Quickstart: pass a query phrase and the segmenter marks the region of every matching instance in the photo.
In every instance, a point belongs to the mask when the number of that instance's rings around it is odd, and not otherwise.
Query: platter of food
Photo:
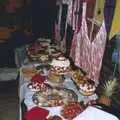
[[[82,112],[83,112],[84,108],[83,103],[73,102],[66,104],[62,106],[61,115],[61,116],[65,118],[65,120],[72,120],[78,115]]]
[[[85,74],[81,71],[79,70],[75,70],[77,71],[73,71],[71,76],[73,81],[77,84],[83,83],[83,82],[88,80],[88,79]]]
[[[57,87],[56,88],[52,88],[45,90],[47,91],[40,92],[36,92],[33,96],[33,102],[39,106],[44,107],[53,107],[62,106],[64,104],[71,102],[76,102],[78,101],[78,97],[75,93],[75,92],[69,89]]]
[[[31,79],[34,75],[39,74],[39,72],[34,65],[25,65],[27,66],[22,66],[21,71],[24,77],[27,78]]]

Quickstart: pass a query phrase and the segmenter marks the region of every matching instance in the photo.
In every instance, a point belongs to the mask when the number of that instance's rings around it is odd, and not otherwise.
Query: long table
[[[22,66],[20,69],[20,101],[22,102],[24,99],[24,103],[26,106],[28,111],[34,107],[37,106],[33,101],[32,98],[35,93],[35,91],[34,91],[31,89],[30,89],[27,87],[30,82],[30,80],[24,77],[21,72]],[[74,91],[77,95],[78,97],[78,102],[83,101],[84,101],[85,105],[89,100],[96,100],[98,97],[96,93],[90,96],[84,96],[81,94],[80,93],[76,86],[72,80],[70,76],[66,76],[63,84],[63,87]],[[48,109],[50,111],[50,115],[60,115],[60,111],[61,107],[47,107],[44,109]],[[39,65],[40,64],[35,64],[35,66]],[[25,68],[25,65],[24,66]],[[27,65],[26,66],[27,68]]]

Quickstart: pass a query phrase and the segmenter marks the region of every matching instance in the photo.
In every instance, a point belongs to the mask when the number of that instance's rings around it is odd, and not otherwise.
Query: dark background
[[[19,5],[20,7],[13,10],[14,11],[10,13],[5,11],[5,6],[7,6],[8,2],[8,0],[5,1],[0,3],[0,27],[6,27],[10,29],[11,29],[15,28],[14,32],[11,32],[11,38],[7,39],[5,39],[1,40],[6,42],[0,43],[0,67],[15,67],[14,54],[15,47],[16,48],[26,44],[33,42],[38,38],[50,38],[53,42],[54,40],[54,22],[56,18],[57,14],[56,11],[57,13],[56,1],[54,0],[52,0],[52,2],[49,0],[29,0],[29,3],[25,1],[28,1],[26,0],[18,0],[21,1],[21,5]]]

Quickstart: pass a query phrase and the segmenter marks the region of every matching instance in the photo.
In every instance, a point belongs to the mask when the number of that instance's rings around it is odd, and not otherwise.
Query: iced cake
[[[89,81],[82,83],[79,85],[80,90],[81,91],[79,92],[85,96],[89,96],[93,94],[94,94],[96,88],[95,85],[94,81],[90,80]]]
[[[64,74],[69,71],[70,63],[69,59],[68,59],[64,57],[59,57],[55,59],[54,58],[51,64],[51,72],[53,72],[59,74]]]

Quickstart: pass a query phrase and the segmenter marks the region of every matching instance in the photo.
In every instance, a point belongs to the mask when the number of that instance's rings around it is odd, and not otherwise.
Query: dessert
[[[40,43],[36,42],[37,43],[33,44],[27,48],[27,53],[29,58],[34,61],[39,60],[40,60],[40,59],[44,61],[44,60],[48,59],[48,52],[46,51],[47,47],[46,46],[42,46]],[[40,57],[43,56],[42,58]],[[46,56],[47,56],[47,57],[46,58]]]
[[[42,54],[44,55],[40,55],[39,60],[43,62],[50,60],[49,59],[49,55],[47,54]]]
[[[59,57],[55,59],[54,58],[51,64],[51,70],[50,68],[51,72],[53,72],[57,74],[64,74],[69,71],[70,63],[70,61],[64,57]]]
[[[34,76],[33,76],[31,80],[31,82],[28,86],[28,88],[33,89],[36,91],[45,91],[47,89],[47,85],[43,82],[45,82],[45,77],[38,74]]]
[[[72,79],[75,83],[79,85],[81,83],[88,80],[89,79],[85,76],[86,75],[79,70],[75,70],[77,71],[73,71],[72,74]]]
[[[33,76],[31,80],[31,82],[35,83],[39,83],[40,84],[44,82],[45,81],[45,77],[40,75],[41,74],[36,74],[38,75]]]
[[[96,88],[95,85],[94,81],[90,80],[89,80],[87,81],[86,81],[82,83],[79,85],[80,91],[80,93],[84,95],[84,96],[88,96],[92,95],[95,91]]]
[[[59,51],[54,51],[52,52],[51,53],[51,57],[53,58],[57,58],[61,56],[63,56],[61,52]]]
[[[45,47],[49,46],[51,41],[48,39],[41,39],[39,42],[39,43],[41,46]]]
[[[23,76],[27,77],[25,78],[30,78],[30,79],[37,74],[38,74],[38,72],[35,66],[34,65],[30,65],[30,66],[23,67],[22,70]]]
[[[63,106],[63,110],[61,111],[61,115],[68,120],[73,120],[73,118],[74,118],[78,115],[83,111],[83,107],[78,103],[72,102],[73,103],[69,103]]]
[[[48,76],[48,80],[56,82],[59,82],[60,80],[60,78],[61,76],[57,74],[53,73],[52,73]]]
[[[60,50],[60,48],[58,44],[56,43],[51,43],[50,46],[50,48],[53,48],[57,50]]]
[[[77,96],[74,92],[74,91],[68,89],[62,88],[47,88],[49,89],[45,89],[47,90],[42,92],[37,92],[33,98],[34,98],[33,101],[38,105],[44,107],[53,107],[60,106],[67,103],[72,102],[76,102],[78,98],[77,97]]]

